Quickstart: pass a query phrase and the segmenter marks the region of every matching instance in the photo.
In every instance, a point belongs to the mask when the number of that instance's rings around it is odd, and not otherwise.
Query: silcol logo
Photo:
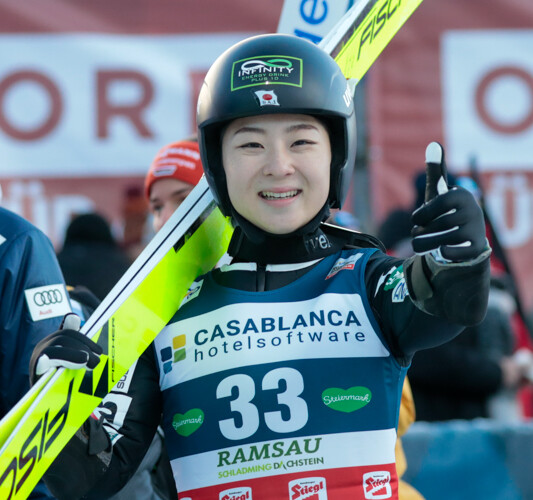
[[[319,477],[311,477],[309,478],[301,478],[289,482],[289,492],[290,500],[295,500],[299,499],[306,500],[327,500],[327,495],[326,482],[325,478]]]
[[[259,56],[235,61],[232,66],[231,89],[233,91],[243,88],[260,85],[272,84],[302,87],[303,63],[302,59],[289,56],[277,55],[272,55],[268,56]]]
[[[392,494],[391,484],[390,486],[391,477],[389,471],[375,471],[363,475],[363,483],[365,498],[371,500],[391,498]]]
[[[247,487],[237,487],[239,488],[234,488],[220,492],[219,496],[219,500],[252,500],[252,492],[251,488]]]

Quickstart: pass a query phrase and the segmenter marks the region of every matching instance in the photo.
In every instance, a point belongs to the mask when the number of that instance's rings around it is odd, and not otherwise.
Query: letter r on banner
[[[154,95],[154,90],[151,81],[142,73],[135,71],[118,71],[98,71],[97,78],[97,101],[98,105],[97,136],[100,138],[107,138],[109,134],[108,126],[113,117],[120,116],[130,121],[140,136],[148,138],[153,137],[153,133],[143,121],[142,114],[151,102]],[[126,105],[113,104],[110,99],[109,91],[113,84],[121,81],[128,81],[133,82],[139,86],[141,91],[141,96],[138,102]]]

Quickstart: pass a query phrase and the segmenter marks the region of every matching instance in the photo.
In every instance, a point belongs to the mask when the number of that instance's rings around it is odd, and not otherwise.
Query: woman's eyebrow
[[[301,130],[314,130],[318,131],[318,128],[314,124],[306,123],[297,123],[288,126],[284,132],[289,133]],[[264,128],[253,126],[243,126],[238,129],[233,133],[233,137],[241,133],[248,133],[246,132],[252,133],[267,134]]]
[[[243,126],[235,131],[233,134],[234,137],[240,133],[248,133],[246,132],[265,134],[265,130],[259,127],[249,126]]]
[[[315,125],[307,123],[300,123],[292,125],[291,125],[285,129],[285,132],[288,133],[297,131],[302,130],[314,130],[318,131],[318,129]]]

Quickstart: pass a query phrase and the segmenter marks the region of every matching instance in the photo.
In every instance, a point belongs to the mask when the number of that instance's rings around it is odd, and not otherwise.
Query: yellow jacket
[[[398,437],[395,451],[397,472],[399,479],[399,500],[424,500],[424,497],[415,489],[410,485],[401,479],[407,468],[407,464],[400,437],[405,434],[410,426],[415,420],[416,416],[414,402],[408,379],[406,377],[402,392],[401,402],[398,427]]]

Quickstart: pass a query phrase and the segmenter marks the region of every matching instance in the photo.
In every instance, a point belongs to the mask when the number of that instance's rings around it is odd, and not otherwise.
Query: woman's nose
[[[289,175],[294,172],[293,160],[290,154],[284,146],[274,146],[267,156],[265,165],[263,171],[265,175],[282,176]]]

